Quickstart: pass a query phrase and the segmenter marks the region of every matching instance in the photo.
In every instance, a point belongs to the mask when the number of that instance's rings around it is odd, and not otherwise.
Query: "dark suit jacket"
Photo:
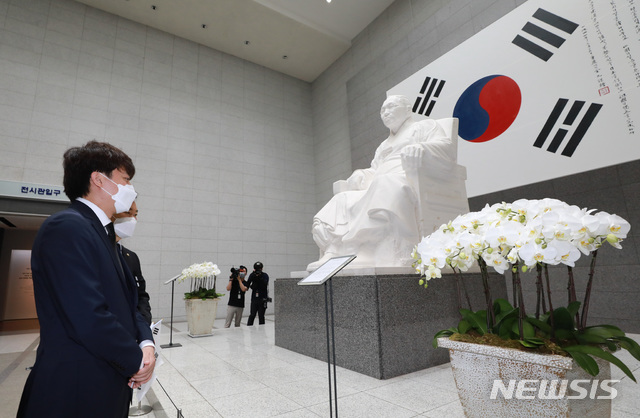
[[[68,208],[49,217],[40,228],[33,246],[31,263],[36,307],[40,324],[40,341],[34,366],[26,382],[17,417],[126,417],[131,391],[127,384],[128,378],[138,371],[142,360],[142,352],[138,344],[145,339],[152,340],[151,330],[136,309],[137,297],[135,282],[128,269],[120,267],[125,263],[113,249],[103,226],[93,211],[83,203],[76,201]]]
[[[121,245],[121,252],[124,257],[126,263],[132,274],[137,284],[138,298],[137,308],[150,326],[152,321],[152,317],[150,303],[150,297],[146,289],[146,283],[141,271],[141,267],[139,259],[136,253]]]

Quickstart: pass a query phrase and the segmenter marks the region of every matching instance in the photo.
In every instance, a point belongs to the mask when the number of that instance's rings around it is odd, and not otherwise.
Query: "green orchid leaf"
[[[624,336],[624,332],[607,327],[599,326],[594,326],[592,327],[586,327],[583,331],[574,333],[576,338],[580,344],[604,344],[608,339],[621,336]]]
[[[569,340],[574,338],[574,332],[570,330],[562,329],[556,329],[555,332],[555,337],[560,340]]]
[[[572,302],[567,306],[567,309],[572,316],[573,318],[578,313],[581,303],[582,302],[576,301]]]
[[[506,299],[499,298],[494,301],[493,306],[494,312],[496,315],[496,319],[499,314],[511,312],[514,308],[513,307]]]
[[[619,348],[616,342],[615,342],[611,340],[607,340],[604,344],[606,345],[609,351],[614,352],[618,350]]]
[[[498,330],[497,329],[497,334],[503,339],[518,339],[517,332],[515,335],[512,331],[513,324],[515,323],[517,328],[517,323],[518,317],[512,317],[502,321]]]
[[[542,339],[536,338],[527,338],[523,340],[518,340],[521,345],[528,348],[536,348],[542,345],[544,345],[544,341]]]
[[[624,336],[620,336],[615,338],[619,343],[621,347],[627,350],[632,356],[638,360],[640,360],[640,345],[634,340],[628,337]]]
[[[438,348],[438,346],[437,339],[441,337],[449,337],[453,334],[458,332],[458,330],[452,327],[452,328],[447,329],[443,330],[437,332],[434,337],[432,343],[433,348]]]
[[[574,353],[582,353],[582,354],[595,356],[601,358],[614,364],[620,368],[625,374],[635,382],[636,380],[633,374],[625,364],[620,360],[609,352],[605,351],[600,348],[595,346],[583,345],[574,345],[576,346],[563,347],[563,349],[573,356]],[[589,371],[585,367],[585,370]]]
[[[468,332],[472,328],[468,321],[464,320],[459,321],[458,326],[458,331],[460,334],[464,334]]]
[[[531,338],[526,338],[526,340],[525,341],[530,344],[536,345],[537,346],[541,346],[545,344],[545,342],[543,339],[535,337],[529,337]]]
[[[519,330],[519,324],[517,320],[512,324],[512,332],[517,336],[516,338],[520,340],[526,340],[524,339],[535,337],[535,328],[528,322],[524,321],[523,324],[523,334],[525,334],[521,336]]]
[[[529,348],[536,348],[537,346],[537,345],[530,343],[524,340],[518,340],[519,343],[523,346]]]
[[[477,331],[482,335],[486,334],[487,332],[486,315],[486,311],[482,310],[475,313],[467,309],[461,309],[460,312],[464,320],[465,320],[469,323],[471,327]]]
[[[511,310],[507,311],[506,310],[501,312],[500,314],[496,315],[496,326],[498,326],[500,322],[500,321],[513,317],[517,317],[518,315],[518,308],[512,308]]]
[[[588,355],[580,352],[569,352],[570,356],[576,361],[576,363],[592,376],[596,376],[599,372],[599,368],[595,360]]]
[[[593,326],[585,328],[585,330],[590,329],[598,329],[609,330],[611,336],[619,337],[620,336],[625,336],[625,333],[619,328],[615,326],[604,324],[606,325],[601,325]]]
[[[542,320],[534,318],[535,317],[528,317],[524,319],[530,323],[544,333],[548,335],[550,334],[551,330],[551,326],[546,322]]]
[[[493,327],[493,332],[499,334],[503,328],[503,324],[507,323],[511,324],[513,319],[517,320],[518,316],[518,308],[515,308],[500,317],[496,317],[496,323]],[[510,330],[510,324],[509,327]]]
[[[565,330],[569,330],[573,331],[575,328],[574,317],[568,309],[564,307],[561,307],[554,310],[553,315],[554,322],[556,331],[561,329]]]

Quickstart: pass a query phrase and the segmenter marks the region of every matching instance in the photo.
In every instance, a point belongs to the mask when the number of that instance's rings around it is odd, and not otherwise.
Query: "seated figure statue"
[[[334,196],[314,217],[312,229],[313,238],[320,249],[320,259],[307,267],[308,272],[314,270],[332,257],[354,254],[358,257],[347,267],[402,267],[411,265],[411,251],[424,235],[428,235],[443,223],[468,210],[465,184],[466,170],[457,164],[457,119],[448,119],[443,126],[434,119],[415,120],[412,113],[410,100],[404,96],[389,96],[381,107],[381,118],[390,133],[377,149],[370,168],[355,170],[347,180],[340,180],[334,183]]]

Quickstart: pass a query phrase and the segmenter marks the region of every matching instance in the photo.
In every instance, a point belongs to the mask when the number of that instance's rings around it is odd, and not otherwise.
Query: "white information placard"
[[[326,262],[308,276],[297,283],[299,285],[318,285],[322,284],[338,272],[354,259],[357,257],[354,255],[349,255],[345,256],[333,257]]]

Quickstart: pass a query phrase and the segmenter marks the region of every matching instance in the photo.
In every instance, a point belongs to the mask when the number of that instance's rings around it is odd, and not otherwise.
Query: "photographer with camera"
[[[268,274],[263,272],[263,264],[257,261],[254,265],[254,272],[252,272],[247,282],[249,287],[251,287],[252,291],[250,314],[247,325],[252,326],[257,313],[259,317],[259,325],[265,324],[265,313],[267,306],[267,302],[271,301],[268,295],[268,286],[269,278]]]
[[[235,315],[235,327],[239,327],[241,323],[242,314],[245,302],[245,293],[248,289],[248,285],[245,279],[247,270],[245,266],[240,265],[238,269],[231,268],[231,273],[228,284],[226,288],[230,293],[229,296],[227,315],[224,327],[229,328]]]

